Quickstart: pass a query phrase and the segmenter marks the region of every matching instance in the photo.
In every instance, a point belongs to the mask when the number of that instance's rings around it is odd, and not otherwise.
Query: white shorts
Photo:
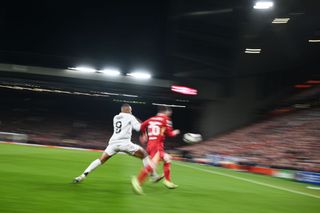
[[[123,143],[113,143],[108,145],[104,152],[110,156],[111,156],[119,152],[123,152],[132,155],[137,151],[140,149],[142,149],[140,146],[131,142],[127,142]]]

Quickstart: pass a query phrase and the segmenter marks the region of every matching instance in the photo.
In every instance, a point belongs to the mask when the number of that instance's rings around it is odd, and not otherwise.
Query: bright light
[[[245,53],[250,54],[260,54],[261,53],[261,49],[257,49],[247,48],[245,49]]]
[[[121,94],[116,93],[104,92],[99,92],[102,94],[115,96],[119,96]]]
[[[309,41],[309,43],[319,43],[320,41],[320,39],[311,39],[307,41]]]
[[[102,73],[106,75],[114,77],[116,76],[120,76],[121,74],[121,73],[118,69],[114,68],[106,68],[102,70],[97,71],[100,73]]]
[[[152,103],[152,105],[161,106],[163,106],[175,108],[186,108],[186,106],[184,105],[174,105],[168,104],[156,103]]]
[[[89,67],[83,66],[79,66],[81,67],[75,67],[69,68],[67,69],[72,70],[79,71],[85,73],[93,73],[97,71],[96,69]]]
[[[258,1],[258,3],[257,1],[253,7],[255,9],[268,9],[272,7],[273,7],[274,3],[271,1]]]
[[[152,77],[150,73],[137,71],[138,72],[127,73],[127,75],[138,79],[144,79],[142,80],[150,79]]]
[[[186,95],[197,95],[197,92],[199,92],[195,89],[183,86],[172,85],[171,87],[171,91]]]
[[[138,95],[126,94],[122,94],[122,96],[127,97],[140,97]]]
[[[287,22],[291,19],[289,18],[276,18],[271,22],[274,24],[284,24],[289,23]]]

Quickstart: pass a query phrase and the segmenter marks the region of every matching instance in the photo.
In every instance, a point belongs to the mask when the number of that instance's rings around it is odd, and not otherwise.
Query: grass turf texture
[[[72,179],[81,173],[90,162],[98,157],[100,153],[72,150],[52,149],[40,147],[32,147],[7,144],[0,144],[0,213],[22,212],[27,213],[43,212],[48,213],[81,212],[150,212],[154,213],[173,212],[220,212],[250,213],[279,212],[302,213],[320,212],[320,199],[284,191],[198,170],[181,166],[177,163],[173,163],[172,170],[173,179],[180,187],[174,190],[167,190],[162,183],[154,184],[147,182],[144,187],[145,196],[137,196],[132,192],[130,184],[130,177],[136,174],[142,165],[141,161],[125,155],[118,155],[92,173],[82,184],[71,184]],[[186,165],[224,173],[289,189],[320,196],[320,191],[307,189],[305,184],[264,176],[237,172],[213,167],[182,163]]]

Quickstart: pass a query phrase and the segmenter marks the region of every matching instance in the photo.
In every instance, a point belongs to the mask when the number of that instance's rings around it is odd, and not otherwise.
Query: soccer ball
[[[183,141],[190,144],[197,143],[201,141],[202,141],[202,137],[201,134],[189,133],[185,133],[183,136]]]

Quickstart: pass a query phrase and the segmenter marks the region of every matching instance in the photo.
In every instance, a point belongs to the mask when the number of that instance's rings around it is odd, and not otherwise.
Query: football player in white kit
[[[131,142],[132,128],[137,131],[140,131],[140,126],[141,126],[140,122],[136,118],[136,117],[132,115],[132,107],[128,104],[123,104],[121,108],[121,112],[113,118],[113,123],[114,131],[112,136],[109,141],[109,143],[107,147],[101,156],[101,157],[93,161],[84,172],[73,180],[74,183],[78,183],[84,180],[87,176],[90,173],[94,170],[99,166],[106,162],[111,157],[119,152],[123,152],[139,158],[143,160],[143,164],[146,166],[151,162],[147,153],[142,147],[138,145]],[[156,183],[160,177],[154,171],[152,178]]]

